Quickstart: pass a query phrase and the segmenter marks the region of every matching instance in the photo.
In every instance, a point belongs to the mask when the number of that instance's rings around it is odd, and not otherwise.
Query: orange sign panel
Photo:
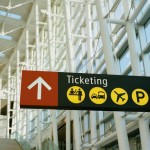
[[[39,106],[42,107],[46,107],[50,106],[54,107],[58,106],[58,73],[56,72],[51,72],[33,71],[22,71],[22,77],[21,90],[20,103],[21,107],[31,107],[38,108]]]

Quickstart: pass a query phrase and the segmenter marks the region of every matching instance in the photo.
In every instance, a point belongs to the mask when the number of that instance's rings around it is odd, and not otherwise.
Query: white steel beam
[[[141,11],[143,7],[147,2],[147,0],[141,0],[138,6],[135,10],[131,17],[130,19],[129,17],[129,21],[132,22],[134,21]]]
[[[67,63],[68,67],[67,65],[67,70],[71,72],[75,72],[75,57],[74,59],[75,54],[74,52],[72,36],[71,27],[70,5],[70,0],[63,0],[63,4],[65,20],[66,39],[67,49]],[[78,111],[74,110],[76,111],[73,111],[73,117],[74,129],[75,139],[75,143],[76,149],[80,149],[81,141],[80,128],[79,115]],[[66,137],[68,140],[66,144],[67,144],[67,150],[71,150],[69,148],[71,147],[70,142],[71,144],[70,139],[67,138],[70,137],[70,117],[69,114],[71,112],[67,112],[67,117],[66,115],[68,122],[67,120],[68,125],[67,123],[66,127],[69,127],[69,129],[65,129],[69,131],[67,132],[66,133]]]
[[[10,113],[10,81],[11,71],[11,67],[9,63],[8,68],[8,80],[7,87],[8,85],[7,89],[8,87],[7,100],[7,137],[9,140],[10,136],[9,131],[10,128],[9,127]]]
[[[54,42],[52,45],[52,52],[53,58],[52,65],[55,71],[56,69],[57,71],[56,66],[57,66],[56,63],[57,62],[56,57],[56,45]],[[56,41],[57,36],[56,35],[56,27],[55,23],[52,27],[52,33],[53,41]],[[53,13],[56,14],[57,9],[55,4],[53,7]],[[52,19],[53,24],[55,21],[56,23],[56,19],[58,18],[54,17]],[[59,32],[58,35],[60,34]],[[51,11],[52,13],[52,10]]]
[[[75,66],[74,62],[75,60],[74,55],[75,57],[74,52],[74,51],[72,39],[71,26],[70,28],[71,24],[70,9],[70,0],[66,1],[68,0],[63,0],[64,10],[65,22],[66,36],[67,52],[67,61],[69,69],[68,70],[72,72],[76,71],[75,70]]]
[[[132,71],[134,75],[141,75],[140,66],[139,68],[140,64],[139,55],[138,56],[137,45],[136,36],[134,24],[129,22],[127,22],[126,29],[128,37],[129,49],[130,53],[131,63]]]
[[[70,150],[71,148],[71,112],[72,111],[68,110],[66,112],[66,150]]]
[[[58,148],[58,136],[57,125],[57,121],[56,117],[57,119],[56,114],[56,110],[52,110],[52,120],[53,134],[53,139],[54,143]]]
[[[36,48],[36,69],[39,70],[40,66],[40,47],[39,32],[39,7],[38,0],[36,0],[35,9],[35,29],[36,43],[35,42]]]
[[[48,47],[49,61],[49,69],[52,70],[52,51],[51,53],[52,49],[52,45],[51,47],[52,44],[51,42],[52,36],[52,26],[51,11],[51,0],[47,0],[47,19],[48,33]]]
[[[69,0],[72,2],[76,3],[85,4],[85,2],[87,2],[86,0]],[[95,4],[95,0],[88,0],[88,3],[89,4]]]
[[[33,0],[30,0],[22,3],[20,3],[16,5],[12,6],[12,2],[10,0],[7,6],[0,6],[0,7],[8,10],[8,11],[12,9],[17,9],[15,8],[20,7],[29,3],[33,2]]]
[[[48,47],[49,63],[49,68],[52,72],[53,68],[53,58],[52,53],[53,55],[52,50],[53,52],[52,44],[53,40],[52,42],[52,20],[51,16],[52,12],[51,7],[51,0],[47,0],[47,19],[48,33],[47,32],[48,36],[47,34],[48,38]],[[54,143],[58,148],[58,136],[57,123],[56,110],[52,110],[52,127],[53,139]]]
[[[51,14],[52,17],[64,18],[64,16],[55,14]]]
[[[86,22],[87,38],[87,47],[88,51],[87,54],[88,60],[90,60],[89,64],[88,65],[88,72],[91,73],[93,72],[93,60],[91,60],[89,59],[93,56],[92,41],[92,31],[91,24],[92,26],[91,10],[91,5],[86,2],[85,7],[86,7],[85,12],[86,10],[85,14],[86,12]],[[94,111],[90,111],[90,119],[91,135],[91,143],[95,143],[97,139],[97,134],[96,119],[96,112]],[[96,150],[96,148],[92,148],[92,150]]]
[[[10,64],[16,54],[16,50],[17,48],[21,43],[24,37],[25,31],[25,29],[24,29],[18,42],[16,45],[16,49],[15,50],[11,56],[8,63],[7,64],[1,72],[1,75],[4,74],[4,73],[6,70],[9,64],[9,62]],[[36,14],[34,13],[35,1],[34,3],[31,10],[29,17],[27,21],[26,26],[28,26],[33,16],[33,14]]]
[[[73,117],[74,125],[73,126],[74,130],[75,144],[75,149],[80,150],[81,146],[80,148],[81,144],[81,131],[79,117],[79,111],[75,110],[73,110]]]
[[[84,4],[85,2],[85,0],[70,0],[70,2],[79,3]]]
[[[38,146],[37,144],[38,150],[41,150],[42,148],[42,142],[41,144],[42,140],[41,129],[41,119],[40,115],[41,117],[40,113],[41,113],[40,109],[38,110],[37,111],[37,132]]]
[[[145,120],[142,116],[139,120],[139,124],[140,136],[142,148],[142,150],[149,150],[150,144],[149,140],[150,138],[149,122],[149,118],[148,120]]]
[[[72,36],[76,38],[76,37],[79,38],[87,39],[87,36],[83,35],[76,34],[72,34]]]
[[[86,4],[86,7],[85,11],[87,12],[85,12],[86,16],[86,23],[87,37],[87,50],[88,48],[87,54],[88,60],[90,60],[89,62],[88,67],[88,71],[89,73],[93,72],[93,59],[90,59],[92,60],[89,59],[93,56],[92,41],[92,30],[91,25],[92,25],[91,10],[91,5],[86,2],[85,6]]]
[[[58,41],[52,40],[51,43],[56,43],[60,44],[64,44],[66,43],[62,41]]]
[[[112,50],[113,52],[111,45],[109,34],[107,21],[103,18],[101,4],[101,0],[96,0],[96,5],[97,11],[99,18],[98,16],[100,27],[101,32],[103,47],[103,51],[105,58],[107,72],[110,74],[116,74],[115,64],[114,61],[113,54]]]
[[[36,0],[35,3],[35,33],[36,37],[35,39],[36,43],[35,41],[36,49],[36,70],[39,70],[39,67],[41,70],[40,61],[40,45],[39,41],[40,43],[39,36],[39,3],[38,5],[39,0]],[[42,143],[41,130],[41,123],[40,110],[37,110],[37,130],[38,136],[37,134],[38,138],[38,149],[41,150],[42,148],[41,141]]]
[[[26,41],[25,46],[26,44],[25,56],[25,60],[27,68],[26,66],[27,71],[29,68],[29,46],[30,48],[29,41],[29,31],[26,27],[26,34],[25,32]]]
[[[130,20],[130,22],[127,22],[126,28],[128,37],[129,48],[131,60],[131,63],[133,75],[141,75],[140,69],[139,65],[140,67],[140,63],[139,56],[137,51],[137,47],[136,36],[135,29],[134,27],[133,20]],[[139,127],[141,140],[142,148],[144,150],[148,150],[148,149],[150,146],[150,141],[149,143],[150,136],[150,132],[149,127],[146,120],[142,118],[139,121]],[[124,8],[125,18],[127,18],[128,14],[130,10],[129,11],[129,6],[128,1],[124,0],[122,0],[123,6]]]
[[[117,24],[122,25],[126,25],[126,21],[124,20],[118,19],[120,20],[116,19],[111,19],[107,18],[106,21],[107,19],[107,23]]]
[[[2,35],[6,35],[14,32],[25,27],[25,25],[24,25],[17,27],[9,31],[5,32],[1,32]]]
[[[138,120],[138,115],[127,115],[126,117],[125,115],[125,120],[129,121],[133,121]]]
[[[96,111],[90,111],[90,122],[91,136],[91,144],[94,144],[97,140],[97,133],[96,120]],[[98,149],[93,147],[92,150],[96,150]]]
[[[54,55],[53,57],[53,50],[54,50],[52,46],[53,42],[52,40],[53,32],[54,32],[56,31],[52,31],[52,20],[51,16],[52,18],[51,14],[52,16],[51,4],[51,0],[47,0],[47,17],[48,33],[47,32],[48,40],[48,46],[49,62],[49,69],[52,70],[53,70],[54,65],[52,64],[54,64],[53,59]],[[51,110],[52,120],[52,125],[51,129],[52,131],[53,141],[58,148],[58,136],[57,123],[56,110]]]
[[[29,67],[29,31],[26,27],[26,34],[25,32],[26,42],[26,52],[25,56],[26,68],[28,71]],[[29,111],[30,110],[26,109],[26,139],[28,143],[29,141]]]
[[[17,50],[17,60],[16,64],[17,62],[16,67],[17,65],[16,74],[16,100],[15,98],[16,104],[16,138],[18,141],[19,138],[19,134],[18,136],[19,130],[18,132],[19,126],[19,113],[20,109],[19,105],[20,95],[20,71],[19,67],[20,59],[20,52],[18,47]]]
[[[98,16],[100,27],[101,34],[102,38],[103,47],[103,51],[105,59],[107,72],[109,74],[116,74],[116,69],[114,60],[113,55],[113,50],[111,46],[111,43],[109,35],[108,26],[107,22],[106,21],[103,16],[101,2],[100,0],[96,0],[96,4]],[[119,148],[119,149],[124,150],[130,150],[129,145],[129,143],[126,128],[126,124],[125,119],[122,118],[123,113],[119,112],[114,112],[114,116],[116,129],[117,133]]]
[[[126,120],[135,121],[135,120],[138,121],[141,117],[146,120],[150,117],[150,113],[143,112],[145,113],[142,112],[135,114],[129,114],[122,117],[125,117]]]

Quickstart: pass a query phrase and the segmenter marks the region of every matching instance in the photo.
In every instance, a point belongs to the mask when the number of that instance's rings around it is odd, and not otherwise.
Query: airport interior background
[[[92,110],[84,109],[84,105],[80,110],[43,108],[44,109],[20,108],[20,96],[22,76],[22,71],[25,70],[29,71],[64,72],[92,74],[96,74],[94,78],[101,74],[105,75],[134,76],[142,76],[143,78],[150,75],[150,0],[0,0],[0,150],[150,150],[150,114],[148,110],[140,111],[137,109],[133,111],[116,111],[111,109],[103,110]],[[128,82],[126,86],[130,88],[136,83]],[[91,99],[101,99],[97,96],[93,95]],[[147,103],[149,102],[150,92],[149,88]],[[47,97],[47,100],[52,100],[54,97]],[[150,83],[143,83],[148,87]],[[145,108],[144,104],[138,108]],[[89,84],[88,78],[85,82]],[[102,100],[104,95],[100,95]],[[31,78],[29,75],[27,80]],[[144,93],[140,98],[144,97]],[[124,106],[117,106],[121,108]]]

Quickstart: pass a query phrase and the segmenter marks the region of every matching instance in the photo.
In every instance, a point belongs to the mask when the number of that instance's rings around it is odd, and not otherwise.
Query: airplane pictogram
[[[118,93],[115,91],[113,91],[117,94],[117,98],[116,102],[120,101],[118,100],[121,99],[122,99],[123,102],[125,99],[126,98],[121,97],[127,93]]]

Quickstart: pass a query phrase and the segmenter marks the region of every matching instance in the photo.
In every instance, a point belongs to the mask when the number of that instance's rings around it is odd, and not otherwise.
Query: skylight
[[[4,55],[1,51],[0,54],[0,58],[4,58],[5,57],[5,53]]]
[[[12,37],[7,35],[0,35],[0,38],[6,40],[12,40]]]
[[[11,13],[6,13],[8,12],[2,11],[0,9],[0,15],[2,16],[6,16],[13,19],[20,20],[21,20],[22,17],[19,15]]]

